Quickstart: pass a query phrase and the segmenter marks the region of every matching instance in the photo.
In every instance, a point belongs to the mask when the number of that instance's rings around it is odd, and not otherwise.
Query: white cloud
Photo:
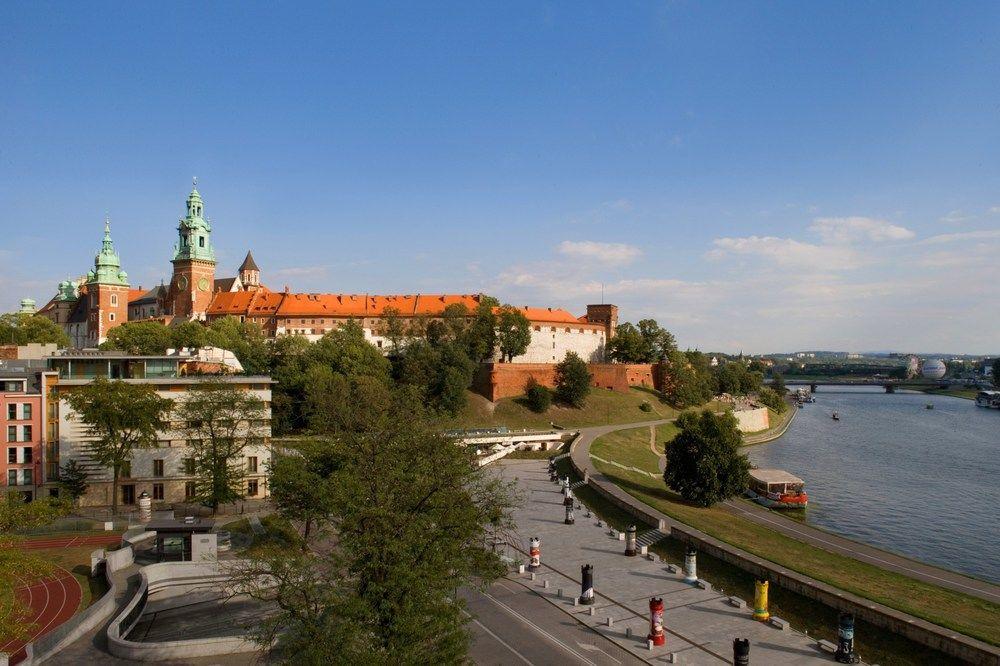
[[[990,208],[988,210],[989,215],[990,214],[1000,214],[1000,206],[994,206]]]
[[[630,200],[625,198],[621,198],[616,200],[605,202],[604,207],[609,209],[627,212],[633,210],[633,202]]]
[[[975,219],[975,216],[966,214],[961,210],[953,210],[940,218],[939,221],[950,224],[958,224],[970,220]]]
[[[906,240],[915,236],[912,231],[904,227],[892,224],[884,220],[866,217],[854,216],[850,217],[832,217],[816,218],[810,227],[811,231],[818,233],[825,243],[843,244],[861,241],[872,241],[876,242]]]
[[[923,239],[920,244],[927,245],[940,244],[970,240],[979,240],[1000,239],[1000,230],[979,230],[977,231],[963,232],[947,234],[940,234]]]
[[[563,241],[557,248],[560,254],[573,258],[597,261],[609,265],[620,265],[630,263],[642,254],[641,250],[637,247],[622,243],[605,243],[593,241]]]
[[[844,269],[857,267],[861,262],[860,257],[852,249],[839,246],[826,246],[803,242],[788,238],[751,236],[738,238],[718,238],[713,241],[714,248],[705,255],[711,259],[720,259],[730,255],[741,255],[762,257],[786,267],[821,269],[837,268]]]

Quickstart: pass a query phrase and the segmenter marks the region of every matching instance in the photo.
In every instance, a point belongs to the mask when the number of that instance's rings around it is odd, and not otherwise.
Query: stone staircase
[[[637,537],[636,543],[639,548],[652,546],[670,535],[666,532],[657,529],[645,532]]]

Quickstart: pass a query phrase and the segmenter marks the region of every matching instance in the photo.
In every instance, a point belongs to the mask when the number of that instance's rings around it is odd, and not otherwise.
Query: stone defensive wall
[[[787,569],[708,535],[665,515],[628,494],[595,469],[590,461],[588,447],[578,447],[579,437],[571,445],[570,463],[575,472],[592,488],[607,500],[643,522],[668,533],[672,537],[744,570],[759,579],[768,579],[775,584],[839,611],[852,613],[875,626],[885,629],[948,655],[976,665],[993,666],[1000,664],[1000,649],[986,643],[832,586],[812,578]]]
[[[551,388],[555,387],[555,363],[489,363],[480,365],[474,378],[472,387],[474,391],[494,402],[500,399],[523,395],[528,381],[532,378],[541,385]],[[592,376],[592,386],[626,393],[630,386],[642,386],[655,388],[654,379],[657,375],[654,364],[588,363],[588,369]]]

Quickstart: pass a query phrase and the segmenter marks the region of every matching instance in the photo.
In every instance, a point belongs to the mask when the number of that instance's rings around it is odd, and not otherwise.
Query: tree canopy
[[[173,336],[169,327],[160,322],[152,321],[126,322],[108,331],[107,340],[101,345],[101,349],[112,349],[121,350],[131,354],[152,355],[160,355],[165,354],[167,349],[173,346]]]
[[[43,344],[54,343],[61,348],[69,346],[70,342],[69,338],[60,326],[46,317],[35,314],[10,313],[0,315],[0,344],[26,345],[32,343],[39,343]]]
[[[511,362],[515,356],[524,354],[531,340],[531,334],[530,323],[525,314],[518,309],[510,305],[505,305],[500,308],[497,318],[497,343],[499,347],[501,359]]]
[[[567,352],[566,357],[555,367],[555,398],[563,404],[578,408],[583,406],[591,390],[591,381],[592,377],[585,362],[575,352]]]
[[[616,326],[615,335],[606,345],[606,352],[610,360],[622,363],[652,363],[664,361],[672,352],[676,351],[676,344],[673,334],[659,326],[654,319],[643,319],[638,322],[638,326],[625,322]]]
[[[1000,388],[1000,358],[998,358],[993,360],[991,367],[992,369],[992,382],[994,386]]]
[[[111,469],[113,475],[112,510],[117,513],[119,479],[124,467],[131,459],[132,451],[137,448],[148,448],[156,446],[158,432],[165,429],[173,401],[158,396],[153,386],[148,384],[132,384],[119,380],[113,381],[99,378],[68,394],[67,400],[80,417],[88,433],[95,441],[88,443],[90,454],[96,462]]]
[[[281,510],[301,517],[307,509],[315,520],[330,524],[338,539],[316,544],[307,555],[275,550],[261,552],[245,565],[239,578],[253,596],[275,603],[278,613],[264,620],[256,637],[266,646],[276,639],[277,656],[299,663],[462,663],[468,643],[462,600],[455,594],[460,586],[483,585],[501,575],[503,566],[487,544],[487,536],[507,534],[513,527],[510,511],[514,502],[512,486],[474,464],[473,452],[442,435],[435,421],[426,414],[419,396],[408,386],[394,386],[365,376],[344,380],[344,402],[353,408],[336,412],[327,423],[329,434],[303,453],[303,463],[279,463],[279,485],[290,489],[323,483],[323,497],[308,508],[298,503]]]
[[[743,440],[736,421],[731,413],[715,414],[708,409],[700,413],[686,412],[679,417],[676,424],[680,431],[667,445],[664,478],[666,485],[687,500],[700,506],[707,507],[744,492],[748,484],[750,464],[745,455],[738,452]]]

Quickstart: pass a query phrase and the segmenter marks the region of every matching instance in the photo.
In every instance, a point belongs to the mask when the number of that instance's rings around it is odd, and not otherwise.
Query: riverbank
[[[617,462],[620,458],[639,471],[633,471],[593,459],[594,467],[628,494],[668,516],[731,545],[817,580],[994,645],[1000,645],[1000,605],[977,597],[929,584],[854,558],[811,545],[749,520],[723,505],[705,509],[692,505],[666,489],[653,464],[656,458],[649,449],[649,427],[619,432],[613,446],[603,445],[599,450],[605,460]],[[593,443],[597,447],[603,437]]]
[[[922,392],[931,395],[938,395],[947,396],[971,400],[975,400],[979,392],[979,389],[970,389],[966,388],[960,389],[941,389],[930,388],[926,389],[922,389]]]
[[[779,438],[787,431],[798,411],[797,407],[789,401],[786,401],[787,407],[784,413],[779,414],[768,408],[770,419],[776,419],[776,423],[766,430],[754,433],[745,434],[743,438],[743,445],[748,446],[766,443]]]

